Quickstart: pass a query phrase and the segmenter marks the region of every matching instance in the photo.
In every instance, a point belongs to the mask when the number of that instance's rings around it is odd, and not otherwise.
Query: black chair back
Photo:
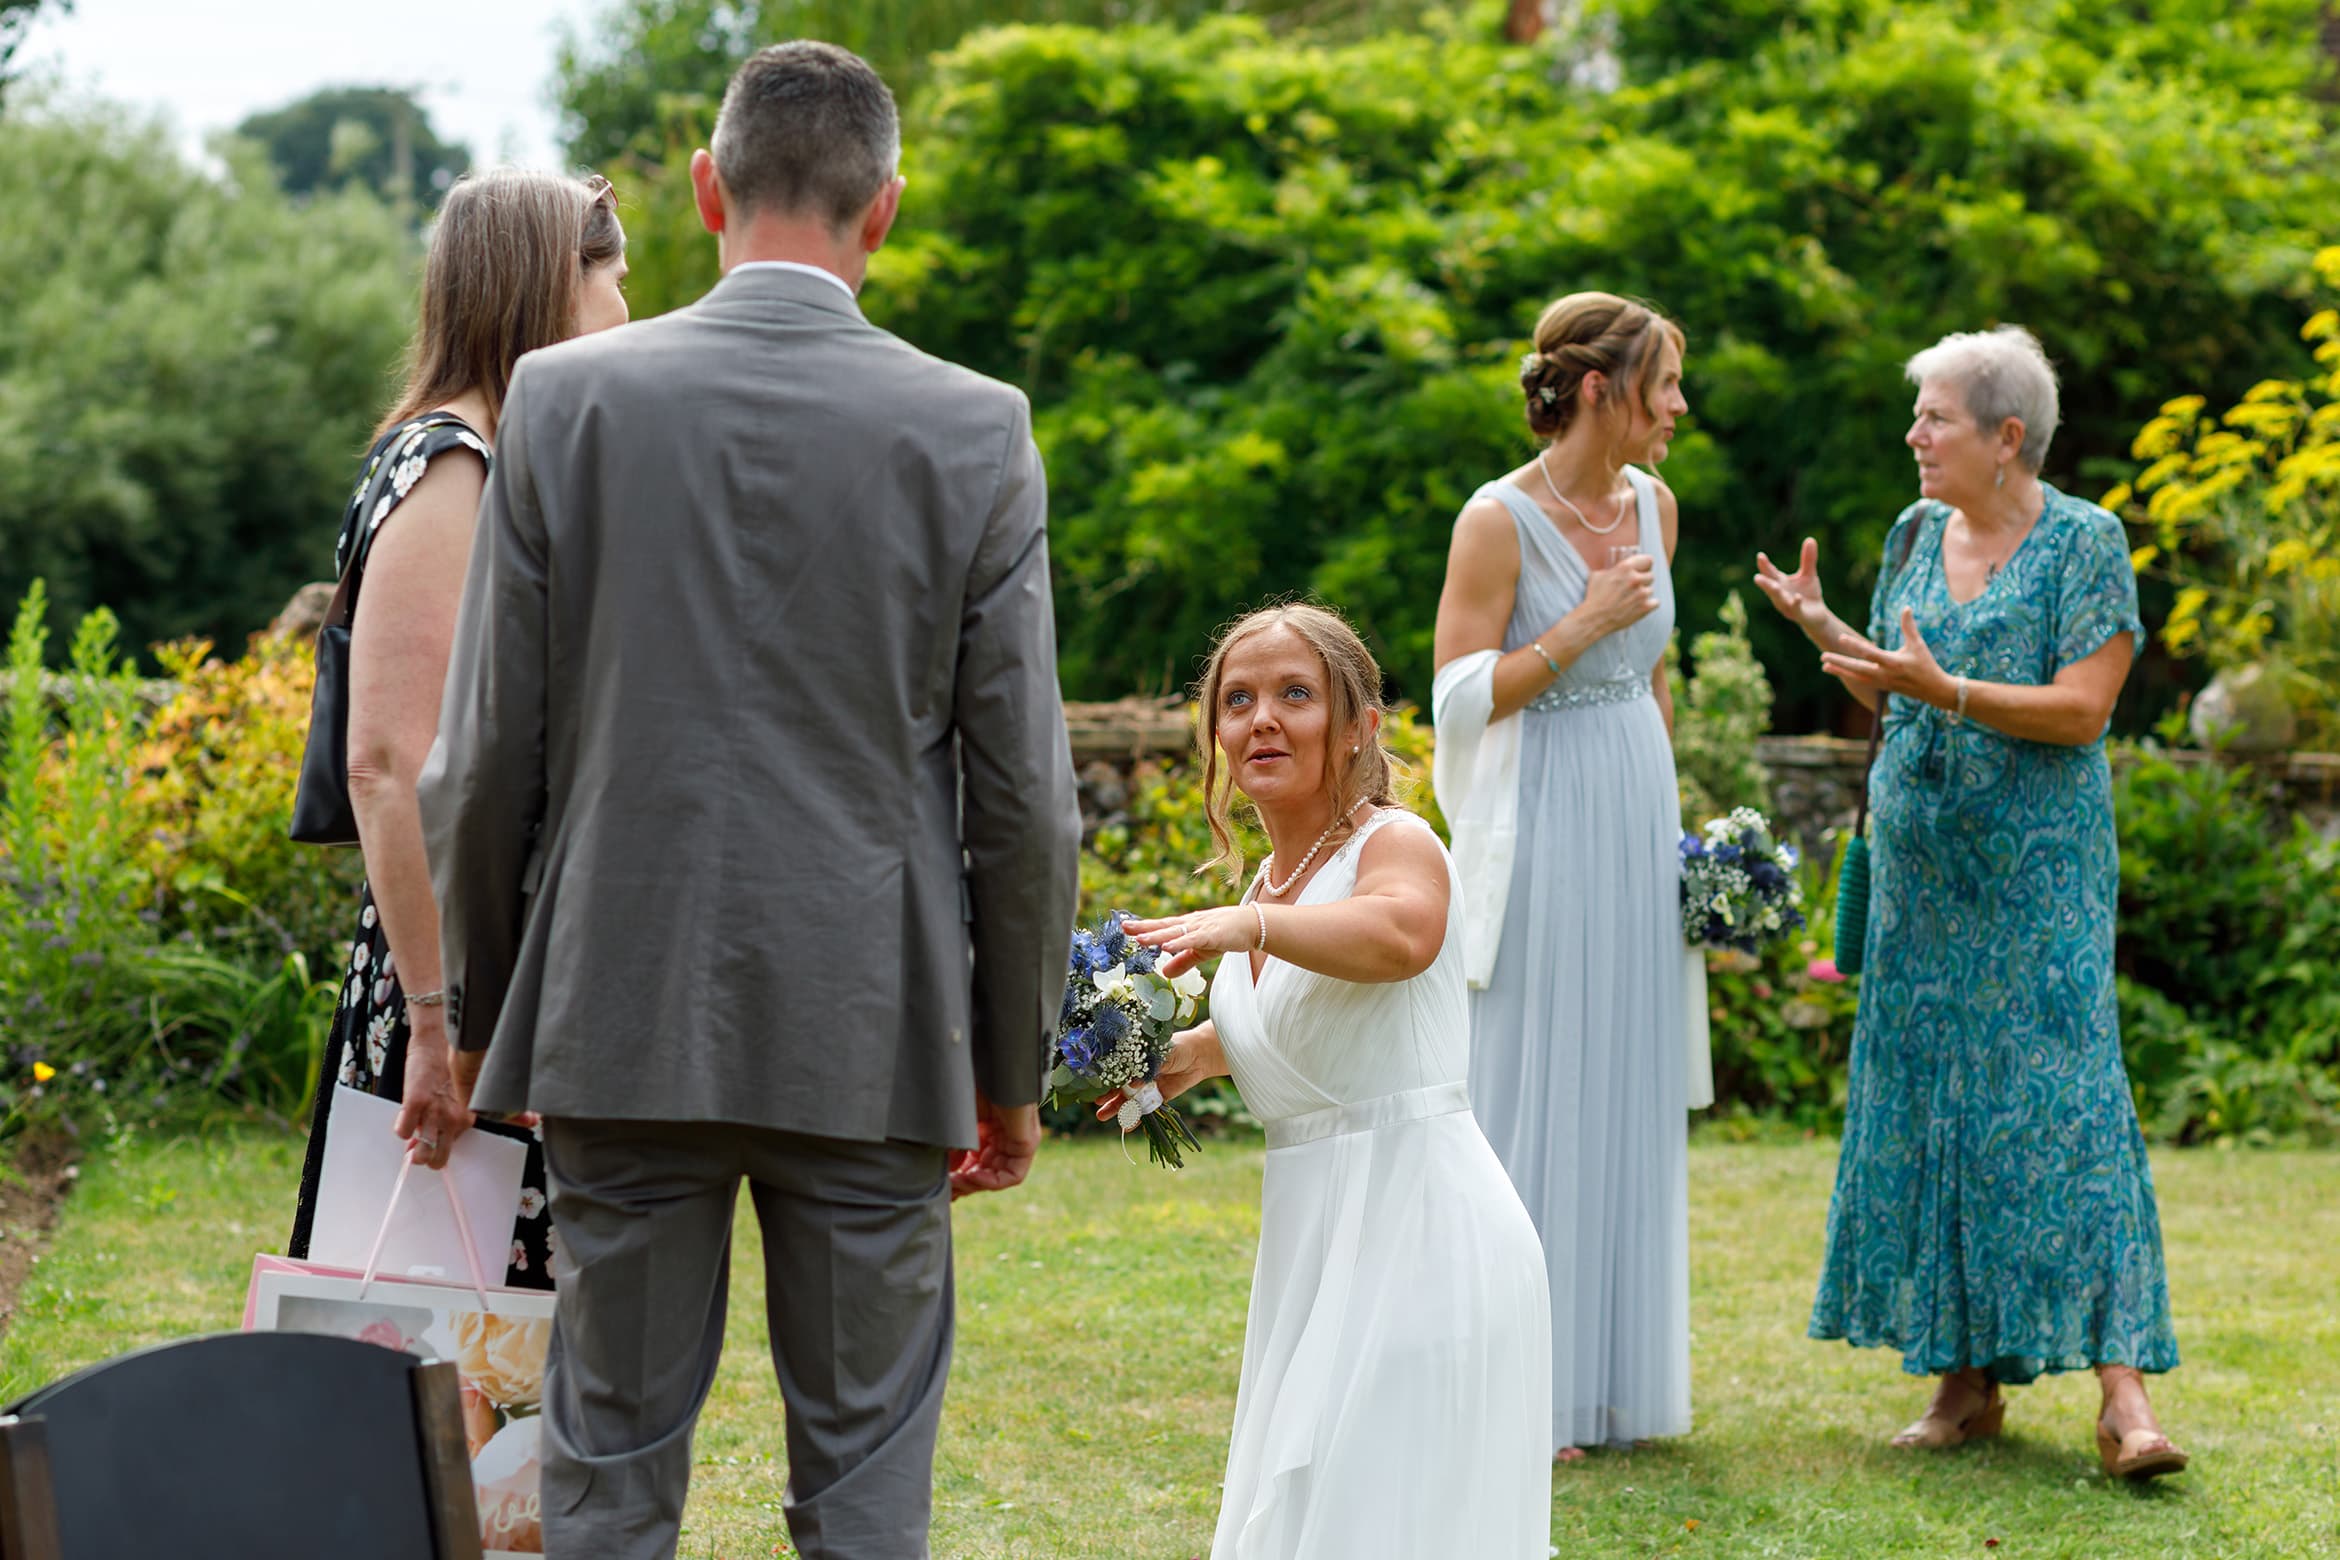
[[[481,1546],[455,1367],[364,1342],[298,1333],[260,1332],[210,1336],[162,1345],[104,1362],[26,1396],[0,1416],[0,1560],[119,1560],[150,1555],[189,1560],[480,1560]]]

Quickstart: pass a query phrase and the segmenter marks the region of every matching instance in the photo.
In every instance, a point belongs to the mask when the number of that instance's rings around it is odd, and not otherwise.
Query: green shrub
[[[326,849],[294,843],[286,832],[309,720],[314,673],[313,649],[291,636],[254,635],[241,659],[223,662],[200,640],[161,646],[157,653],[176,690],[146,721],[138,757],[142,774],[134,795],[143,808],[139,861],[159,893],[166,933],[190,929],[204,945],[220,951],[226,943],[255,967],[270,967],[296,954],[312,969],[329,974],[346,958],[355,929],[363,859],[355,849]]]
[[[250,1105],[289,1115],[314,1079],[334,989],[312,979],[302,953],[262,945],[249,928],[221,922],[208,940],[172,921],[170,884],[154,875],[153,802],[138,777],[152,757],[135,677],[119,659],[115,621],[103,608],[85,616],[72,642],[62,698],[53,714],[42,687],[45,593],[37,581],[21,604],[10,639],[0,817],[0,1128],[112,1126],[169,1108]]]
[[[0,795],[0,1060],[0,1091],[8,1127],[71,1120],[76,1107],[99,1106],[142,1072],[145,1001],[155,982],[154,908],[134,859],[135,829],[128,800],[137,692],[133,677],[116,661],[116,622],[102,610],[86,616],[72,642],[63,711],[53,723],[42,684],[46,593],[37,581],[18,610],[9,643],[5,790]]]
[[[2173,656],[2201,656],[2222,672],[2266,667],[2297,717],[2300,746],[2324,745],[2340,738],[2340,310],[2327,305],[2309,318],[2299,334],[2313,345],[2314,365],[2271,360],[2272,373],[2215,418],[2201,393],[2168,400],[2137,435],[2130,453],[2149,465],[2105,496],[2106,507],[2124,511],[2151,540],[2134,554],[2135,565],[2168,580],[2176,592],[2161,638]],[[2317,283],[2327,299],[2340,299],[2340,245],[2320,250],[2313,263]]]
[[[1684,679],[1673,641],[1668,645],[1668,674],[1676,707],[1674,745],[1683,829],[1694,832],[1708,820],[1743,805],[1768,813],[1772,805],[1769,773],[1757,755],[1757,741],[1769,731],[1773,695],[1770,681],[1748,638],[1748,615],[1740,595],[1734,591],[1725,600],[1720,613],[1722,628],[1699,633],[1691,642],[1692,673]]]

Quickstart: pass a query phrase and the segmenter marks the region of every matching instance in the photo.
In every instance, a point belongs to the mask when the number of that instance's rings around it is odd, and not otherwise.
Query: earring
[[[1995,488],[2003,489],[2005,484],[2005,468],[2002,463],[1997,470]]]

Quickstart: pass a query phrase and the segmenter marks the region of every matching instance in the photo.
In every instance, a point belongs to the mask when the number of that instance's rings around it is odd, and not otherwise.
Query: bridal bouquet
[[[1775,839],[1768,821],[1755,809],[1740,807],[1725,817],[1709,819],[1699,834],[1685,833],[1680,840],[1682,925],[1689,943],[1756,953],[1763,945],[1805,925],[1802,888],[1796,874],[1798,854],[1793,846]]]
[[[1183,1166],[1182,1149],[1200,1146],[1178,1112],[1165,1102],[1154,1082],[1177,1028],[1195,1019],[1206,983],[1198,971],[1189,971],[1173,979],[1156,973],[1157,954],[1127,937],[1120,912],[1111,912],[1093,927],[1076,930],[1048,1080],[1053,1105],[1089,1104],[1119,1090],[1125,1095],[1117,1119],[1122,1132],[1143,1131],[1152,1161],[1176,1169]]]

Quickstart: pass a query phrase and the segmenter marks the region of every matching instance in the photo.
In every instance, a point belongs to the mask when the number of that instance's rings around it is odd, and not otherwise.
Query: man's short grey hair
[[[1939,384],[1955,390],[1983,433],[1992,435],[2009,416],[2020,419],[2025,430],[2018,461],[2031,472],[2040,470],[2059,420],[2058,375],[2037,338],[2025,327],[2007,324],[1986,332],[1954,333],[1909,358],[1906,368],[1907,378],[1916,385]]]
[[[816,218],[841,231],[854,225],[897,171],[900,151],[899,119],[893,96],[875,69],[849,50],[818,41],[797,41],[765,47],[745,62],[733,76],[724,95],[710,149],[720,178],[731,201],[743,214],[761,212]]]

